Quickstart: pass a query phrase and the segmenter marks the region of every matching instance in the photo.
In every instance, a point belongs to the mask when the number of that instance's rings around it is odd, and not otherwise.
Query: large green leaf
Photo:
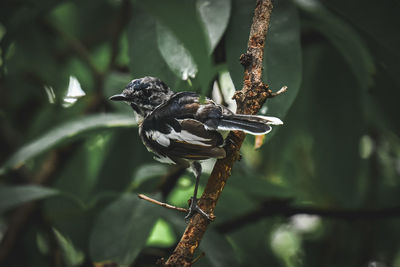
[[[214,73],[208,51],[208,42],[207,37],[201,23],[198,19],[196,7],[194,1],[166,0],[165,1],[149,0],[138,2],[147,12],[155,17],[157,21],[167,27],[184,46],[189,51],[197,66],[199,71],[198,75],[199,83],[204,93],[207,89]]]
[[[205,0],[197,0],[196,3],[197,10],[208,35],[209,45],[208,43],[210,53],[214,50],[224,33],[228,24],[230,15],[231,7],[231,0],[219,0],[215,1]]]
[[[198,69],[196,64],[191,54],[185,47],[182,42],[175,37],[174,33],[162,24],[158,22],[157,27],[157,43],[162,56],[170,68],[180,79],[185,80],[189,78],[193,78],[196,76]],[[208,47],[209,53],[212,53],[222,36],[228,24],[230,12],[230,0],[215,1],[199,0],[196,3],[196,7],[208,36]]]
[[[141,250],[145,245],[147,240],[154,225],[157,220],[157,213],[158,209],[145,201],[139,200],[137,196],[132,194],[126,194],[105,208],[101,213],[95,222],[91,235],[89,247],[91,258],[96,262],[111,261],[119,263],[117,264],[129,265],[133,262]]]
[[[295,99],[298,93],[300,87],[302,76],[302,53],[300,43],[300,32],[298,11],[291,1],[276,1],[274,7],[271,18],[270,27],[267,35],[265,52],[264,57],[264,71],[263,75],[264,81],[268,83],[271,89],[275,91],[284,86],[288,86],[288,92],[267,102],[268,113],[279,117],[285,116]]]
[[[323,35],[332,42],[332,43],[342,54],[349,65],[359,84],[365,91],[372,83],[372,75],[374,71],[374,66],[372,57],[365,43],[356,31],[344,21],[337,17],[317,1],[306,1],[296,0],[295,2],[299,8],[307,14],[308,16],[305,21],[309,26],[315,28]]]
[[[20,186],[0,186],[0,215],[5,211],[30,201],[42,199],[53,196],[58,195],[59,191],[57,190],[37,185],[24,185]]]
[[[132,116],[117,114],[99,114],[97,115],[89,115],[63,124],[51,130],[47,133],[25,145],[22,147],[7,160],[0,169],[0,173],[4,173],[8,168],[16,169],[23,165],[28,160],[62,143],[79,137],[89,132],[89,131],[124,127],[131,127],[136,124]]]
[[[287,125],[270,145],[275,148],[276,153],[270,153],[271,158],[276,156],[276,161],[278,172],[291,187],[297,199],[317,203],[322,206],[326,205],[350,207],[357,206],[363,192],[359,178],[362,167],[359,152],[359,143],[363,130],[362,100],[359,96],[362,91],[340,53],[327,43],[323,44],[309,46],[303,51],[308,60],[304,65],[304,79],[303,86],[304,90],[293,107],[293,111],[288,116]],[[340,95],[336,92],[340,87]]]
[[[133,78],[138,78],[146,76],[154,76],[159,78],[169,85],[174,84],[176,79],[161,55],[157,44],[156,23],[155,19],[144,12],[139,8],[135,7],[133,11],[131,23],[129,24],[128,31],[128,41],[129,45],[128,50],[129,60],[129,65],[131,72]]]
[[[228,68],[233,82],[237,91],[242,88],[244,71],[239,61],[240,55],[246,52],[253,12],[255,5],[254,1],[240,0],[232,0],[232,10],[231,19],[226,32],[226,53]]]
[[[394,132],[400,133],[400,121],[398,118],[398,100],[400,97],[400,75],[398,75],[400,67],[400,52],[398,48],[400,45],[400,40],[398,32],[400,25],[400,16],[398,16],[400,9],[399,1],[381,0],[378,4],[373,1],[353,0],[355,1],[337,0],[324,0],[323,2],[341,19],[346,21],[361,34],[363,38],[366,42],[376,65],[376,72],[374,76],[374,85],[368,91],[369,97],[365,98],[371,102],[366,105],[366,118],[373,118],[380,114],[376,120],[377,127],[382,128],[382,122],[389,122],[385,124],[393,128]],[[380,106],[375,106],[376,102]]]
[[[274,5],[269,30],[267,34],[264,63],[264,79],[271,89],[275,91],[285,85],[289,88],[288,92],[281,96],[268,101],[268,113],[281,117],[285,115],[295,98],[300,87],[302,70],[300,42],[300,33],[298,13],[296,9],[290,1],[277,1]],[[246,52],[249,33],[249,28],[255,6],[254,2],[243,0],[233,0],[232,18],[227,33],[226,41],[227,49],[227,60],[230,73],[233,81],[237,90],[241,89],[243,81],[243,68],[239,62],[239,56]]]
[[[158,23],[156,28],[157,30],[157,41],[159,50],[165,61],[168,65],[170,69],[174,72],[176,76],[183,80],[187,80],[189,78],[194,78],[196,75],[198,70],[196,65],[190,53],[168,28],[159,23]]]
[[[373,1],[356,0],[352,1],[340,0],[324,0],[323,3],[337,14],[342,17],[361,33],[365,36],[370,46],[372,56],[376,59],[376,64],[381,66],[388,72],[398,85],[400,84],[400,78],[398,74],[398,70],[400,66],[400,53],[398,48],[400,45],[400,39],[398,33],[398,29],[400,26],[400,18],[398,14],[400,11],[400,6],[398,1],[382,0],[377,4]],[[378,19],[370,19],[372,18],[380,18]]]

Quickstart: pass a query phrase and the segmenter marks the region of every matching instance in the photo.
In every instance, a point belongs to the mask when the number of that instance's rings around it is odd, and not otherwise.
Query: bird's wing
[[[150,146],[157,147],[153,149],[171,158],[182,158],[196,160],[200,160],[213,157],[218,158],[225,157],[225,150],[220,147],[223,143],[223,137],[216,131],[211,129],[205,125],[203,121],[197,119],[196,114],[198,110],[203,105],[199,103],[198,96],[193,93],[185,92],[174,95],[170,100],[156,108],[149,116],[144,119],[142,127],[142,135],[147,141]]]
[[[167,101],[156,108],[148,117],[150,119],[156,118],[157,119],[163,117],[164,119],[167,118],[186,119],[189,118],[197,120],[205,124],[208,129],[213,130],[217,130],[218,121],[221,119],[224,114],[232,114],[234,113],[222,106],[215,103],[210,99],[207,98],[201,101],[199,96],[195,93],[191,92],[180,92],[175,94]]]
[[[220,147],[223,143],[223,138],[219,132],[207,130],[204,126],[204,124],[194,119],[184,119],[182,120],[178,120],[182,127],[182,131],[178,133],[171,131],[170,136],[172,137],[169,148],[170,155],[182,158],[196,160],[200,160],[210,158],[224,158],[226,154],[224,149]]]

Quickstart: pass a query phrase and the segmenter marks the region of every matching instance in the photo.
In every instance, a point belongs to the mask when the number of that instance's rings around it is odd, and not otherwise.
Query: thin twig
[[[274,97],[286,92],[288,89],[288,87],[286,86],[284,86],[276,92],[272,92],[270,95],[270,98]]]
[[[139,198],[150,202],[154,204],[156,204],[162,206],[162,207],[174,210],[185,213],[188,213],[188,211],[187,209],[174,206],[151,198],[143,194],[138,194],[138,196]]]
[[[193,265],[195,263],[203,257],[205,256],[205,252],[203,252],[195,258],[192,262]]]
[[[246,56],[242,56],[242,59],[247,58],[241,61],[245,68],[244,75],[244,84],[242,90],[236,92],[234,98],[237,103],[237,113],[244,114],[256,114],[262,106],[266,99],[271,96],[268,86],[262,82],[262,74],[265,40],[272,10],[272,0],[257,0],[256,6],[251,27]],[[230,133],[226,140],[230,140],[225,147],[228,155],[223,159],[219,159],[216,163],[210,176],[201,198],[198,203],[199,207],[210,215],[212,215],[222,191],[227,181],[230,176],[233,165],[239,158],[239,149],[245,137],[245,133],[236,131]],[[165,262],[164,266],[191,266],[194,253],[198,247],[206,230],[210,222],[203,216],[196,214],[191,219],[181,239],[169,259]]]

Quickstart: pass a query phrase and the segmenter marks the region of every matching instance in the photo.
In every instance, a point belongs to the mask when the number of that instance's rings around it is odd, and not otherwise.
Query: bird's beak
[[[118,95],[111,96],[109,99],[113,101],[128,101],[128,100],[124,94],[116,94]]]

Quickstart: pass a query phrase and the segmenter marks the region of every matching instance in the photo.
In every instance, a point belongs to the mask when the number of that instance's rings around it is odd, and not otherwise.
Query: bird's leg
[[[207,218],[208,220],[212,220],[211,219],[210,215],[209,215],[201,209],[200,208],[197,204],[198,199],[197,198],[197,194],[199,183],[201,173],[202,169],[201,164],[196,161],[191,164],[191,167],[195,175],[195,180],[196,178],[195,184],[194,193],[192,197],[191,196],[191,201],[188,214],[184,217],[187,222],[196,212]]]

